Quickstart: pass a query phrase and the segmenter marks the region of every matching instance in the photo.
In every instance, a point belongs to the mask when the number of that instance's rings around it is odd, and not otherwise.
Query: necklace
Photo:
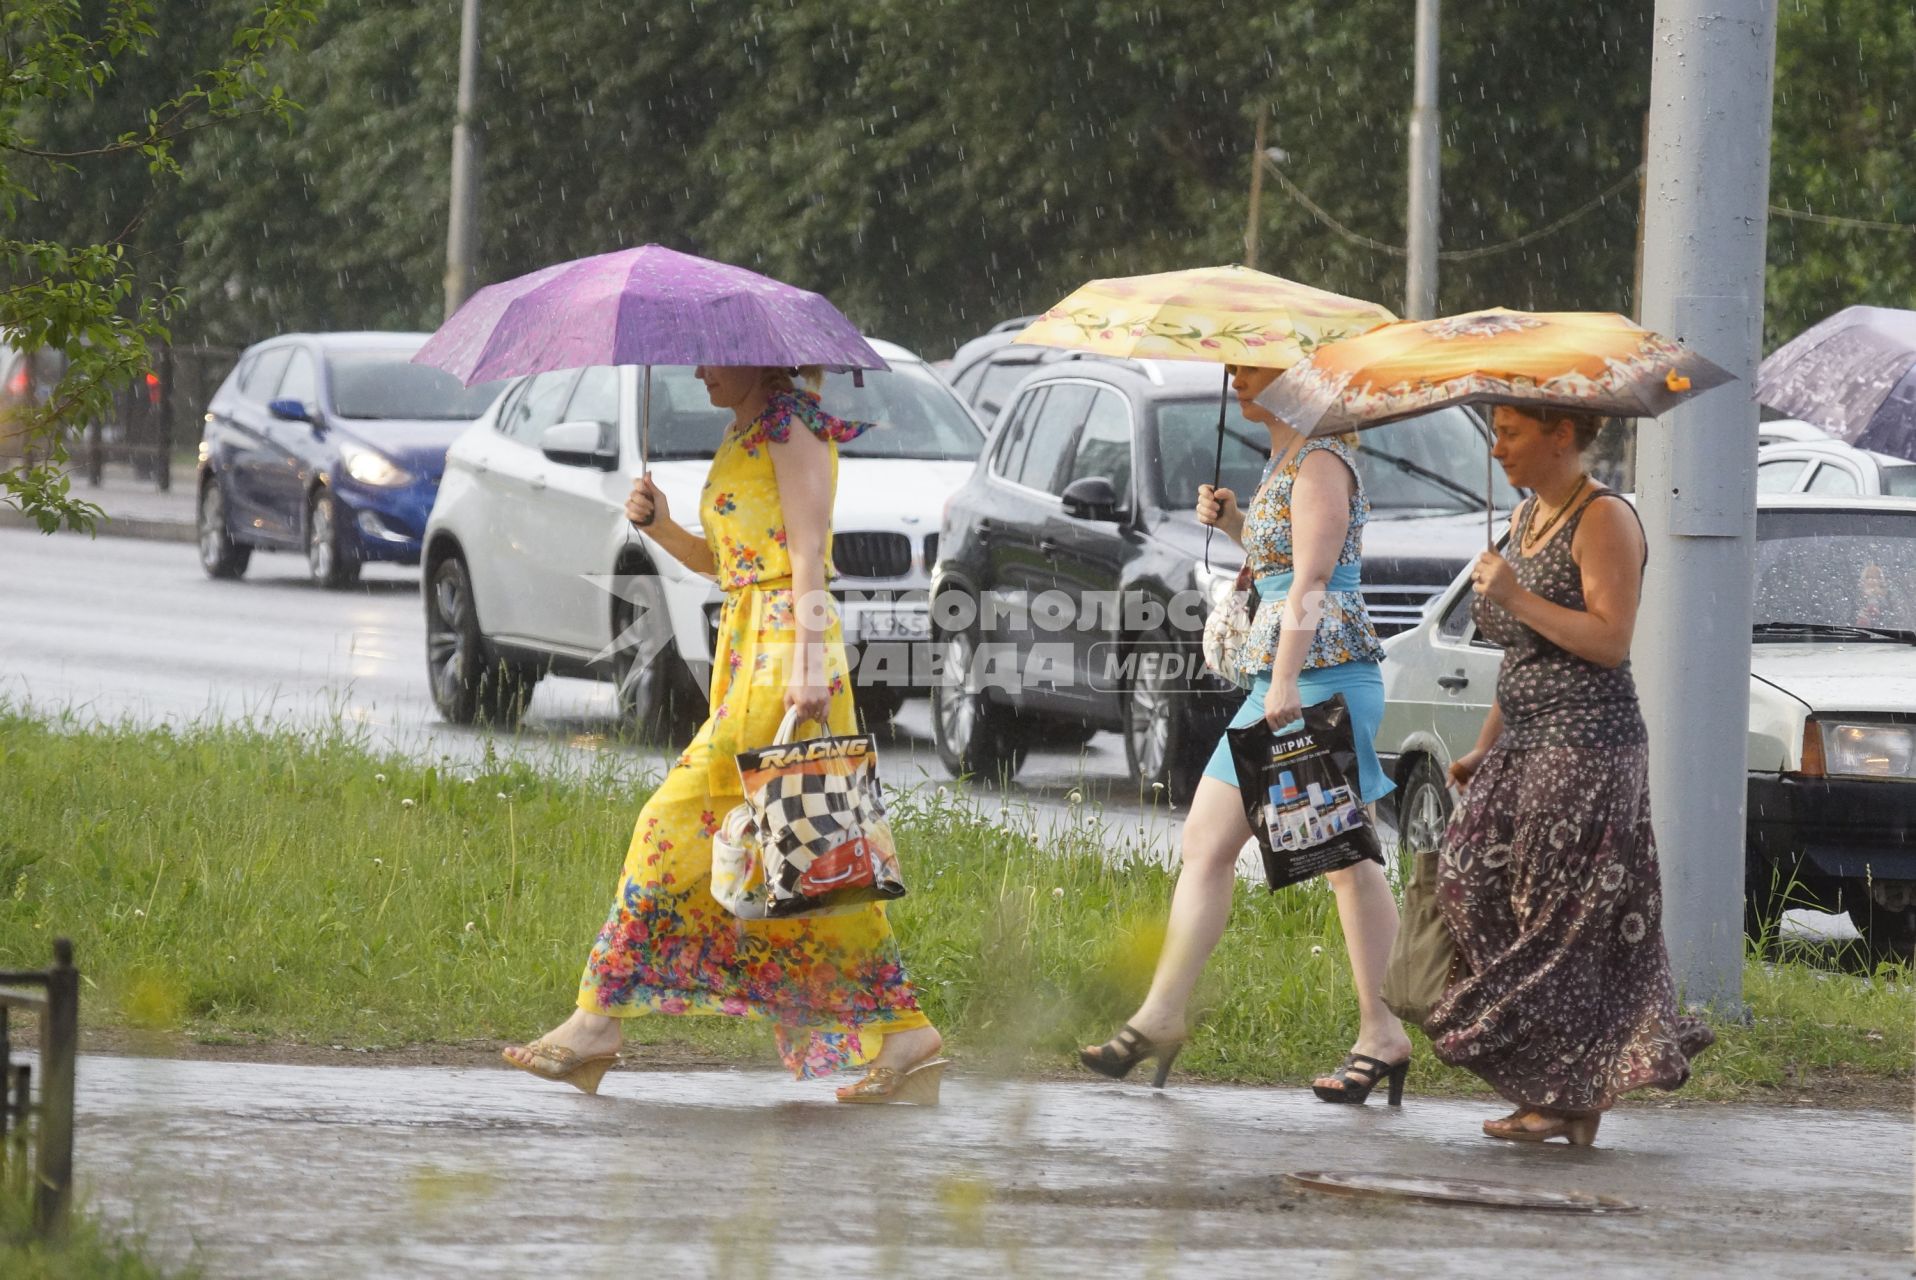
[[[1531,513],[1531,519],[1526,525],[1520,545],[1524,555],[1528,556],[1547,541],[1551,533],[1582,494],[1588,479],[1588,475],[1580,475],[1576,488],[1540,531],[1533,531],[1529,525],[1534,524],[1535,508]]]

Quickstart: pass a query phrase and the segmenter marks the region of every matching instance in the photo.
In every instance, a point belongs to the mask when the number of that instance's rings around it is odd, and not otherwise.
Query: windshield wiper
[[[1431,482],[1461,497],[1474,507],[1488,509],[1491,504],[1490,498],[1454,481],[1440,473],[1397,455],[1381,451],[1360,443],[1359,452],[1388,462],[1405,472]]]
[[[1752,636],[1807,635],[1834,638],[1865,640],[1885,640],[1906,643],[1916,643],[1916,630],[1801,621],[1769,621],[1753,624]]]

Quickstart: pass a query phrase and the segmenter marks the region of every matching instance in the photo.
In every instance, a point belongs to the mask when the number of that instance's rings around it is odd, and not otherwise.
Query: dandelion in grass
[[[402,798],[401,803],[402,809],[409,810],[415,807],[415,801],[411,798]]]
[[[379,772],[374,775],[375,782],[382,785],[388,782],[387,774]]]
[[[1065,890],[1061,887],[1054,887],[1051,894],[1054,900],[1062,901],[1065,896]]]
[[[383,867],[383,858],[379,857],[373,857],[372,862],[375,867]]]
[[[499,792],[496,796],[497,800],[504,802],[509,800],[508,794],[504,792]]]
[[[1067,796],[1067,803],[1073,806],[1081,804],[1083,799],[1081,791],[1074,789]]]
[[[1310,954],[1313,956],[1321,956],[1323,952],[1323,947],[1320,945],[1313,945],[1310,949]]]
[[[467,921],[464,926],[464,932],[471,933],[475,931],[476,927],[476,922],[472,921]]]

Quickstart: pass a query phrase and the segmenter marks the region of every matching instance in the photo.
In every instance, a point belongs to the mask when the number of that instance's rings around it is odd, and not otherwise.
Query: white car
[[[1916,945],[1916,500],[1763,495],[1758,500],[1748,751],[1746,922],[1754,934],[1789,906],[1845,911],[1878,953],[1908,956]],[[1439,845],[1452,805],[1444,780],[1452,759],[1472,748],[1495,690],[1501,650],[1478,637],[1469,615],[1472,593],[1461,575],[1417,627],[1385,641],[1386,710],[1376,745],[1399,785],[1397,816],[1404,850],[1428,850]]]
[[[1832,438],[1814,441],[1790,441],[1760,446],[1758,456],[1758,493],[1800,493],[1834,496],[1867,495],[1916,496],[1916,462],[1877,452],[1860,449]]]
[[[617,681],[623,710],[650,736],[675,739],[703,718],[720,592],[713,579],[687,569],[626,522],[622,506],[640,466],[639,409],[644,369],[604,366],[521,378],[448,450],[446,473],[426,528],[423,575],[428,665],[436,704],[453,722],[510,721],[522,710],[534,683],[546,673]],[[840,602],[861,711],[874,721],[894,713],[929,663],[928,589],[943,503],[969,476],[984,435],[950,387],[908,350],[874,340],[891,371],[827,376],[822,395],[829,412],[882,425],[840,448],[831,587]],[[690,367],[655,367],[651,372],[651,474],[677,521],[689,522],[730,412],[713,407]]]
[[[1777,443],[1797,443],[1829,440],[1834,438],[1825,429],[1799,419],[1788,418],[1759,421],[1757,433],[1759,447]]]

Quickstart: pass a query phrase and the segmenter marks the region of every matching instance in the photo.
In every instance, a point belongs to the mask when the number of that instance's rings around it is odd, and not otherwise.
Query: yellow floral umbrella
[[[1241,266],[1226,265],[1139,276],[1093,280],[1066,297],[1018,335],[1014,342],[1067,348],[1123,358],[1201,361],[1277,369],[1290,368],[1321,344],[1361,334],[1395,318],[1379,305],[1310,287]]]
[[[1258,402],[1301,431],[1317,436],[1340,434],[1462,403],[1501,403],[1534,408],[1554,407],[1622,417],[1658,416],[1687,397],[1731,381],[1731,375],[1689,349],[1617,314],[1592,312],[1530,313],[1496,308],[1437,320],[1397,322],[1313,351],[1260,396]]]

